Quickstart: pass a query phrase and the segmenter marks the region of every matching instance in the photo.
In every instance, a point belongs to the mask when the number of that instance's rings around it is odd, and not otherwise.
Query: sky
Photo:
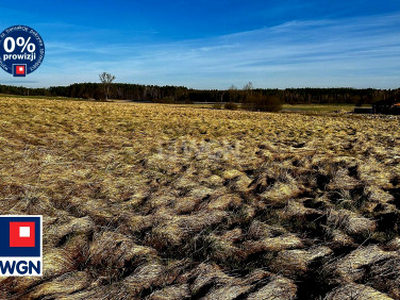
[[[99,82],[99,73],[108,72],[116,77],[115,82],[157,85],[172,85],[200,89],[226,89],[233,85],[239,88],[250,82],[257,88],[326,87],[383,88],[400,88],[400,0],[366,1],[351,0],[319,1],[314,0],[230,1],[226,0],[158,1],[87,0],[31,1],[20,0],[16,1],[4,1],[1,5],[0,32],[13,25],[26,25],[36,30],[44,40],[46,51],[43,63],[37,70],[23,78],[16,78],[0,69],[0,84],[34,87],[45,87],[84,82]]]

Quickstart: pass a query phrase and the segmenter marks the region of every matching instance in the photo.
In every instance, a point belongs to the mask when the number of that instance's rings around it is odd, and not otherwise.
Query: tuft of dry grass
[[[329,248],[325,246],[322,246],[317,248],[308,250],[284,250],[279,252],[279,253],[271,265],[271,269],[277,273],[280,273],[290,278],[296,279],[297,278],[305,275],[309,270],[309,266],[314,262],[318,260],[321,262],[323,260],[327,262],[334,252]]]
[[[326,300],[342,299],[351,300],[365,300],[363,299],[372,300],[377,299],[388,300],[392,299],[392,298],[368,286],[363,285],[359,284],[349,283],[351,284],[346,284],[335,289],[327,295]]]
[[[257,291],[249,295],[247,299],[251,300],[262,299],[282,299],[289,300],[296,299],[297,287],[293,281],[286,278],[279,276],[274,277],[269,283],[262,287]]]
[[[343,258],[334,263],[328,267],[332,275],[336,275],[338,276],[340,282],[357,282],[365,277],[366,272],[368,268],[379,263],[384,262],[397,257],[397,253],[393,251],[384,251],[375,245],[366,247],[361,247],[353,251],[349,254]],[[335,281],[338,277],[332,276],[331,279]]]

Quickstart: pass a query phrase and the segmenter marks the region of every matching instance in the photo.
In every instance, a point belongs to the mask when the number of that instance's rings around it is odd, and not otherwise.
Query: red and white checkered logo
[[[10,222],[10,233],[9,246],[12,247],[35,247],[35,223],[33,222]]]

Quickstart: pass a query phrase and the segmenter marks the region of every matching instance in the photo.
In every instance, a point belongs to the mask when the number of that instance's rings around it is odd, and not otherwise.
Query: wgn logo
[[[0,216],[0,276],[42,276],[42,216]]]

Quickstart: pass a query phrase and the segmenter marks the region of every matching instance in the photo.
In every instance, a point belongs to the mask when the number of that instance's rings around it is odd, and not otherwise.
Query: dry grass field
[[[184,106],[120,103],[102,103],[9,98],[0,99],[0,214],[40,214],[44,216],[44,277],[0,278],[0,299],[382,299],[400,299],[400,118],[341,114],[278,114],[217,110]]]

